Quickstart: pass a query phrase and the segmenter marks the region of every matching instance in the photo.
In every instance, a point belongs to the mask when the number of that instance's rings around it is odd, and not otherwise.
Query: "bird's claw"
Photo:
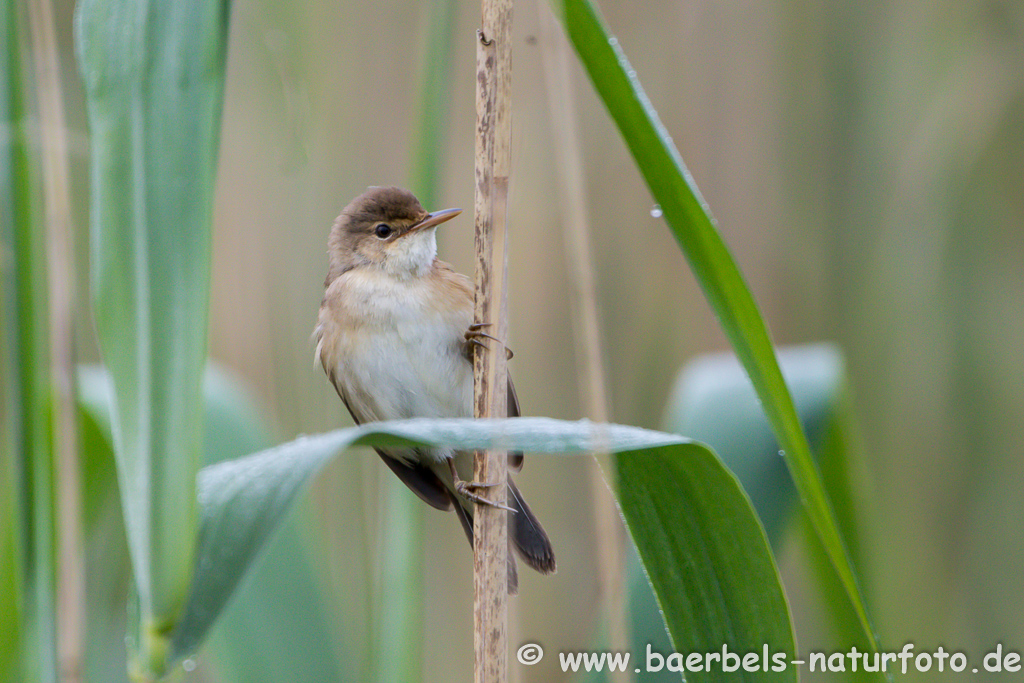
[[[504,347],[506,354],[506,360],[510,360],[514,357],[514,353],[499,339],[482,331],[481,328],[492,325],[492,323],[472,323],[465,335],[465,339],[467,343],[474,344],[484,349],[488,348],[486,343],[481,338],[489,339],[499,343]]]
[[[478,504],[500,509],[515,513],[514,509],[506,505],[491,500],[476,492],[475,489],[491,488],[497,485],[493,483],[473,482],[460,481],[455,482],[455,486],[457,493]]]
[[[453,460],[449,459],[449,465],[453,478],[453,482],[455,490],[458,494],[478,504],[509,511],[515,514],[516,510],[503,504],[491,500],[481,495],[478,491],[482,489],[487,490],[499,485],[495,482],[487,482],[465,481],[458,474]]]

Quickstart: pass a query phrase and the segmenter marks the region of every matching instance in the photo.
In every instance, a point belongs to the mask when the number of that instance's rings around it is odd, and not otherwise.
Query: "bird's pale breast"
[[[462,344],[472,316],[471,299],[465,293],[439,292],[437,279],[419,278],[400,280],[380,271],[356,269],[340,276],[328,287],[317,328],[319,358],[358,422],[419,417],[472,417],[472,367],[462,355]]]

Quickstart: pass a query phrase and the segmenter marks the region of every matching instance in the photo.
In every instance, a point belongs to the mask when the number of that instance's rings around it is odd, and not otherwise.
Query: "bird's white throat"
[[[429,228],[399,237],[387,250],[387,255],[382,265],[383,269],[389,274],[398,279],[406,279],[412,277],[421,277],[429,271],[437,255],[436,228]]]

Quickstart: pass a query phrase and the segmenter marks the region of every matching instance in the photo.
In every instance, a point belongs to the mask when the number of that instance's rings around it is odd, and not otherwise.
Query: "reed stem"
[[[510,161],[511,115],[511,44],[512,0],[482,0],[482,22],[477,37],[475,180],[475,321],[486,326],[486,333],[502,341],[508,338],[507,303],[507,247],[506,214]],[[477,505],[474,518],[474,638],[476,683],[504,683],[507,679],[507,528],[506,511],[496,507]],[[506,416],[507,361],[505,349],[493,342],[486,352],[477,351],[474,358],[474,415],[479,418]],[[504,505],[507,473],[506,454],[498,450],[476,453],[473,476],[476,481],[498,484],[488,490],[487,496],[496,503]]]

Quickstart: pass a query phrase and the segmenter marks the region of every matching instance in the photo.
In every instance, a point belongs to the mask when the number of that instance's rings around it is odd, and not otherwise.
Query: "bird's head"
[[[363,267],[378,268],[398,278],[418,277],[427,274],[436,256],[435,230],[437,226],[461,213],[461,209],[448,209],[431,213],[426,211],[411,192],[397,187],[370,187],[347,205],[334,223],[329,240],[330,271],[328,282],[349,269]]]

